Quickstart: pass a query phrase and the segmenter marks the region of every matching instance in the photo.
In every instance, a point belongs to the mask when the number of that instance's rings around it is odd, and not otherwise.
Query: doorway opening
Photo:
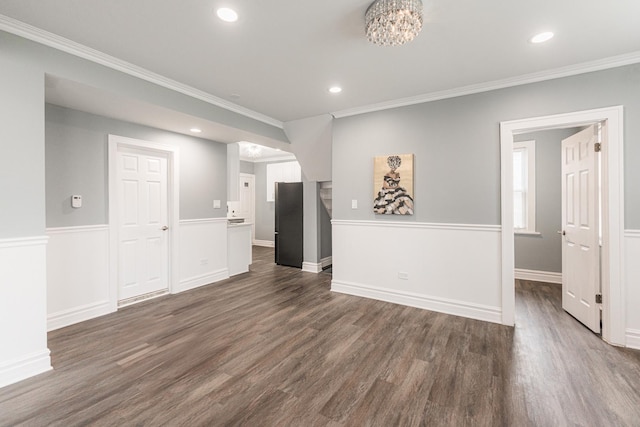
[[[547,292],[540,302],[556,300],[555,296],[562,296],[562,309],[597,334],[601,333],[600,307],[596,300],[600,290],[600,208],[601,193],[599,175],[600,146],[606,143],[606,125],[599,122],[588,126],[538,131],[514,135],[514,200],[515,278],[519,280],[557,284],[561,285],[562,291],[556,294],[557,286],[546,287]],[[520,283],[515,286],[538,295],[531,284]]]
[[[603,339],[613,345],[625,345],[625,312],[623,270],[624,195],[623,190],[623,106],[617,106],[599,109],[501,122],[500,127],[501,149],[501,207],[502,231],[502,324],[515,325],[515,294],[514,279],[515,257],[513,208],[514,204],[513,188],[513,155],[514,135],[543,130],[580,127],[599,122],[606,122],[608,130],[608,142],[601,147],[602,165],[602,255],[601,259]]]

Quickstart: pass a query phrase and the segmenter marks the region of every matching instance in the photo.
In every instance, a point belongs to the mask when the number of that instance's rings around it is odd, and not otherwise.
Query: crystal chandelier
[[[366,34],[369,41],[382,46],[392,46],[401,45],[414,39],[422,29],[423,19],[422,13],[423,7],[421,0],[377,0],[370,5],[365,14],[366,28]]]

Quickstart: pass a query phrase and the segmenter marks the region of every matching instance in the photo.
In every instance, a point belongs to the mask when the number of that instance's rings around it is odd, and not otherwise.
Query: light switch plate
[[[213,203],[213,208],[216,209],[220,209],[221,205],[221,201],[219,200],[214,200]]]
[[[357,209],[358,207],[358,200],[354,199],[351,202],[351,208],[353,209]]]

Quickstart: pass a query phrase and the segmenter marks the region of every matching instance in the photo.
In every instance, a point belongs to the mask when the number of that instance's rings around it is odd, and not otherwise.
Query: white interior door
[[[135,149],[120,148],[117,155],[118,190],[118,301],[120,301],[168,289],[168,182],[167,157],[162,155]]]
[[[251,228],[252,230],[251,239],[252,243],[255,239],[255,175],[241,173],[239,179],[239,212],[238,216],[245,218],[245,221],[252,224]]]
[[[600,310],[595,298],[600,289],[599,234],[599,223],[598,154],[594,151],[597,140],[597,126],[593,125],[562,141],[562,220],[563,234],[562,261],[562,303],[565,310],[596,333],[600,333]]]

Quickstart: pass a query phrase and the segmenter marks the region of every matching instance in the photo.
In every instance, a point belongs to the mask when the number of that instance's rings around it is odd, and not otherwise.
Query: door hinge
[[[594,144],[594,151],[596,152],[600,152],[601,150],[601,143],[598,142]]]
[[[602,304],[602,294],[596,294],[595,297],[595,302],[598,304]]]

